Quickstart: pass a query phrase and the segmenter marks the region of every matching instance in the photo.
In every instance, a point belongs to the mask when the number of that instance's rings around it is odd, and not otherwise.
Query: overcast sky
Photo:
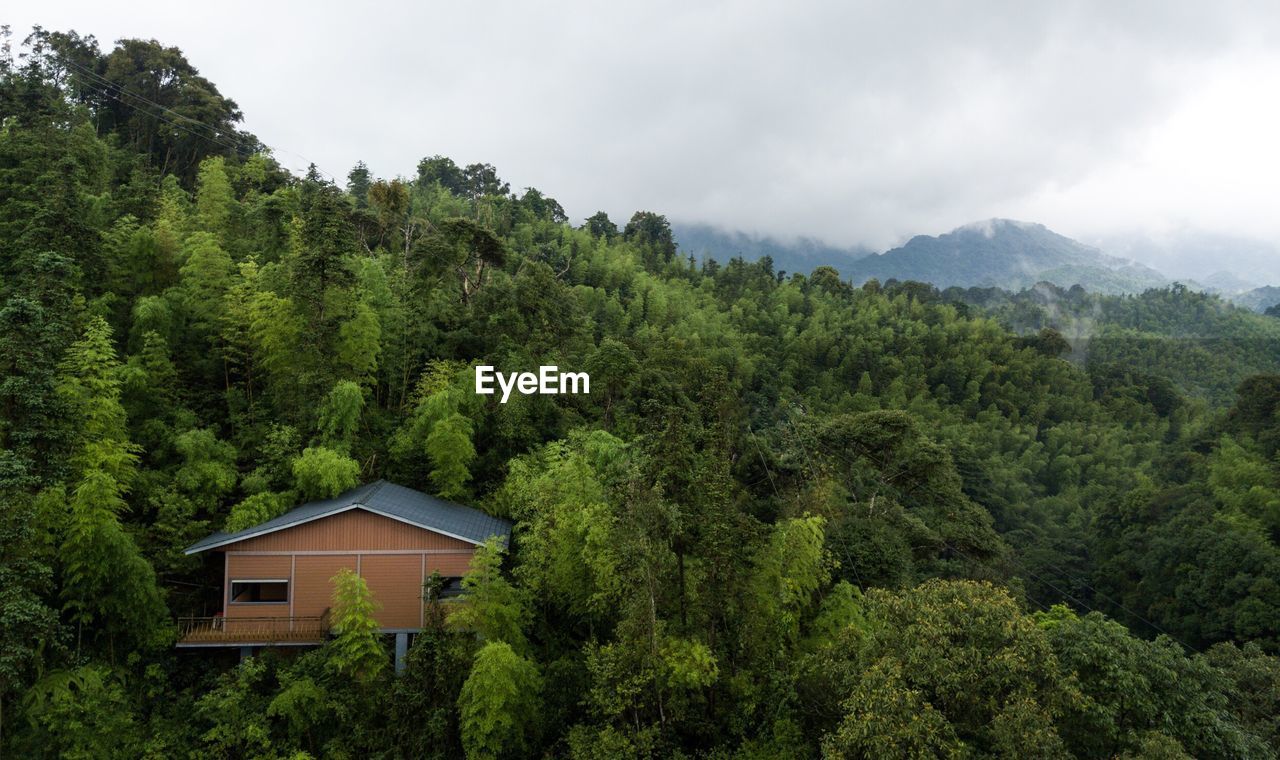
[[[275,149],[281,162],[296,169],[311,161],[340,178],[361,158],[380,176],[413,175],[418,158],[439,153],[463,163],[490,161],[515,188],[534,186],[559,199],[575,222],[601,208],[621,224],[638,208],[748,231],[885,247],[915,233],[939,233],[973,220],[997,216],[1037,221],[1081,239],[1139,230],[1166,232],[1187,227],[1280,241],[1280,3],[959,2],[679,3],[412,2],[274,3],[74,2],[44,1],[0,12],[21,38],[32,24],[95,35],[105,50],[119,37],[149,37],[176,46],[246,114],[245,127]]]

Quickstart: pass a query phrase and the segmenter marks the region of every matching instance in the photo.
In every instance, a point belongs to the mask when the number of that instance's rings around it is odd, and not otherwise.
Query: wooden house
[[[328,615],[333,593],[332,579],[344,567],[362,576],[381,607],[376,617],[384,633],[396,634],[397,661],[401,660],[409,635],[421,629],[424,613],[423,584],[437,572],[446,581],[444,596],[456,591],[477,546],[496,536],[505,545],[511,533],[511,524],[477,510],[382,480],[352,488],[333,498],[303,504],[274,519],[234,533],[215,533],[186,549],[187,554],[214,552],[222,557],[221,611],[214,616],[182,619],[178,647],[240,647],[243,655],[260,646],[319,645],[329,633]]]

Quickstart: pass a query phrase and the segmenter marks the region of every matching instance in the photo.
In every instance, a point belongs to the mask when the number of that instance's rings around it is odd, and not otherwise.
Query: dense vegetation
[[[380,180],[358,165],[344,184],[286,174],[239,124],[240,112],[172,48],[133,39],[103,54],[93,39],[37,31],[24,51],[0,59],[0,753],[33,757],[810,757],[1275,757],[1280,754],[1280,376],[1272,348],[1254,341],[1203,370],[1186,367],[1185,318],[1200,335],[1257,327],[1209,298],[1174,288],[1116,301],[1063,293],[1140,336],[1073,363],[1065,319],[1010,293],[945,294],[915,282],[851,286],[830,269],[779,277],[768,260],[697,264],[679,255],[664,217],[642,211],[620,228],[602,213],[573,228],[554,199],[530,187],[514,193],[491,166],[427,157],[410,179]],[[486,546],[463,584],[470,602],[450,616],[429,583],[427,622],[398,678],[375,631],[377,610],[359,576],[336,578],[336,637],[297,657],[268,652],[240,663],[174,651],[174,617],[216,607],[218,568],[180,550],[213,529],[249,526],[300,503],[378,476],[469,503],[516,522],[511,550]],[[473,363],[513,370],[551,364],[592,373],[590,396],[514,396],[507,405],[471,393]]]

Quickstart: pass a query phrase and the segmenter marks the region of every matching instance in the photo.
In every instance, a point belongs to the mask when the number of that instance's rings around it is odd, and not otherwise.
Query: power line
[[[243,150],[251,155],[263,148],[273,152],[283,152],[302,160],[335,183],[336,177],[318,166],[315,162],[296,152],[281,148],[272,148],[259,140],[251,141],[233,134],[223,134],[214,126],[176,111],[128,89],[73,61],[63,60],[63,64],[91,81],[83,83],[124,105],[130,106],[191,135],[239,153]],[[120,94],[155,107],[188,123],[208,130],[210,134],[200,134],[173,120],[126,102],[111,92],[112,88]]]
[[[73,62],[66,61],[69,66],[91,80],[87,85],[118,102],[147,114],[193,136],[238,152],[242,148],[247,148],[252,153],[259,147],[233,136],[220,137],[216,129],[212,126],[178,113],[137,94],[127,90],[121,86]],[[135,104],[127,103],[118,95],[124,95],[155,106],[160,109],[173,114],[184,121],[210,130],[212,134],[199,134],[180,124],[159,114],[151,113]],[[94,88],[94,81],[100,84]],[[110,91],[115,89],[119,94]]]

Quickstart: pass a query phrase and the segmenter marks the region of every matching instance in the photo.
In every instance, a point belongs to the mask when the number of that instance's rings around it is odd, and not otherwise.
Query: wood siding
[[[291,575],[291,558],[287,555],[260,556],[230,555],[227,560],[227,572],[230,579],[235,580],[262,579],[289,579]]]
[[[297,616],[320,615],[332,606],[332,596],[333,588],[331,580],[343,567],[356,570],[358,557],[352,555],[300,555],[295,558],[296,563],[294,576],[293,603],[293,614]]]
[[[289,528],[226,545],[223,551],[287,551],[292,552],[315,551],[434,550],[473,551],[473,544],[359,509],[353,509]]]
[[[440,574],[445,577],[462,577],[469,569],[472,556],[471,551],[464,554],[426,554],[426,576],[430,576],[435,570],[439,570]]]
[[[422,573],[423,562],[421,554],[413,555],[366,555],[361,557],[361,573],[382,608],[374,615],[383,628],[417,628],[421,626],[422,603],[421,599]]]
[[[226,618],[298,617],[319,616],[332,607],[333,578],[344,566],[362,575],[382,609],[375,615],[383,629],[420,629],[422,611],[421,590],[424,580],[437,570],[445,577],[460,577],[468,571],[475,548],[472,544],[362,510],[357,509],[221,547],[225,555],[226,581],[224,601],[232,580],[287,579],[290,583],[288,604],[225,604]]]

